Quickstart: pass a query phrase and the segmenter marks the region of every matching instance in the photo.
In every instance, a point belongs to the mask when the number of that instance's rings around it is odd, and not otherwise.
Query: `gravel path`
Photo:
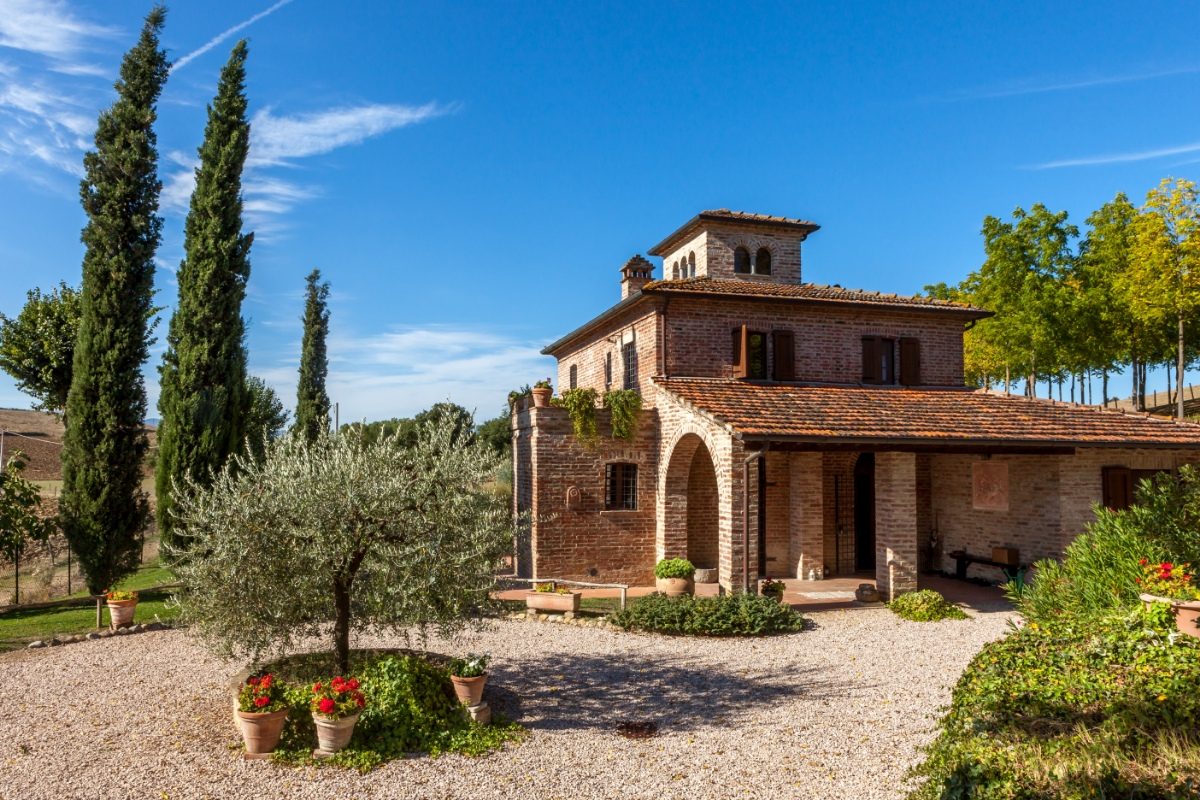
[[[1004,634],[1008,613],[987,613],[962,622],[904,623],[882,608],[813,613],[815,628],[800,634],[760,640],[704,640],[628,634],[548,623],[490,622],[483,630],[428,645],[439,652],[489,651],[494,658],[488,699],[532,730],[527,741],[485,758],[416,758],[394,762],[365,776],[336,769],[296,769],[240,760],[223,687],[239,666],[212,658],[181,630],[149,633],[0,656],[6,708],[0,718],[0,796],[25,800],[229,798],[773,798],[902,798],[902,780],[965,664],[984,643]],[[631,741],[613,732],[621,720],[657,721],[659,736]],[[400,644],[364,638],[357,645]]]

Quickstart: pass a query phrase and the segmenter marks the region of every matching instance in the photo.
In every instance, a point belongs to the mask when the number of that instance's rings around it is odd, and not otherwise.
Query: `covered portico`
[[[921,574],[954,569],[946,554],[958,549],[989,555],[994,546],[1018,550],[1022,562],[1059,555],[1092,516],[1092,506],[1105,501],[1107,469],[1171,470],[1198,457],[1200,426],[1147,417],[961,389],[821,386],[684,378],[656,380],[664,396],[657,546],[659,557],[688,557],[699,567],[714,567],[725,590],[741,591],[763,577],[798,579],[871,576],[885,599],[919,587]],[[973,574],[996,579],[1000,570],[973,566]]]

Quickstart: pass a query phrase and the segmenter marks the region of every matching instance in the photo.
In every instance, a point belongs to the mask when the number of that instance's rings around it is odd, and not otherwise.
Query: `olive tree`
[[[369,441],[354,429],[335,435],[321,432],[311,442],[298,435],[269,442],[262,460],[241,456],[222,470],[208,487],[191,482],[176,487],[178,546],[168,550],[183,586],[179,596],[184,616],[198,633],[221,654],[247,656],[257,662],[265,655],[284,652],[304,636],[330,636],[340,670],[348,672],[350,633],[433,629],[442,634],[454,632],[485,607],[499,561],[512,539],[512,523],[506,504],[483,489],[498,468],[498,458],[488,447],[457,437],[451,420],[430,420],[408,444],[393,436]]]

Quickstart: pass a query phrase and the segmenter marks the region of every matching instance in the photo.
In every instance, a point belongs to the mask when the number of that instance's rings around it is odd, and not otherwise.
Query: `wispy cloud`
[[[340,403],[342,421],[410,416],[438,402],[448,399],[476,412],[480,422],[499,413],[509,390],[548,372],[547,359],[539,353],[539,346],[519,339],[510,332],[479,328],[440,326],[402,328],[361,337],[332,334],[329,343],[330,367],[328,385],[331,399]],[[272,384],[282,397],[294,396],[298,353],[268,369],[251,369]]]
[[[1088,89],[1160,79],[1200,73],[1200,67],[1185,67],[1173,69],[1154,71],[1131,72],[1123,74],[1057,81],[1025,81],[996,86],[976,87],[954,92],[939,98],[942,102],[952,102],[973,100],[1005,98]]]
[[[23,55],[23,64],[0,63],[0,171],[19,170],[41,184],[48,182],[35,166],[51,167],[51,174],[62,172],[78,178],[81,173],[79,154],[86,148],[95,119],[93,103],[102,87],[87,80],[104,74],[103,70],[87,60],[120,32],[117,28],[91,22],[77,16],[65,3],[54,0],[6,0],[0,15],[0,46]],[[31,74],[27,68],[31,62],[38,68]]]
[[[95,39],[115,37],[119,29],[86,21],[75,16],[62,0],[5,0],[3,11],[0,15],[0,46],[62,60],[74,58],[78,54],[91,48]]]
[[[1097,166],[1144,161],[1167,157],[1200,152],[1200,142],[1184,145],[1161,148],[1055,160],[1029,166],[1030,169],[1041,170],[1074,167]]]
[[[175,61],[172,66],[172,72],[181,68],[212,49],[235,34],[292,2],[294,0],[279,0],[273,5],[245,20],[225,30],[195,50],[186,54]]]
[[[434,103],[417,106],[396,104],[366,104],[342,107],[291,116],[276,116],[269,107],[256,112],[251,123],[251,143],[250,162],[256,164],[281,164],[293,159],[320,155],[345,146],[357,144],[376,136],[437,117],[452,110]]]

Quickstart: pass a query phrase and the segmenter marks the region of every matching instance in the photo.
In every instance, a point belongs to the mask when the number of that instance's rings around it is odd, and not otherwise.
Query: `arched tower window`
[[[747,248],[738,246],[734,252],[734,272],[740,274],[748,274],[751,272],[750,255]]]
[[[756,255],[754,268],[755,274],[767,275],[771,275],[771,253],[767,248],[763,247],[758,250]]]
[[[687,263],[688,263],[688,276],[694,278],[696,275],[696,260],[694,252],[689,252]]]
[[[677,261],[673,264],[672,271],[672,279],[679,279],[680,277],[679,262]]]

